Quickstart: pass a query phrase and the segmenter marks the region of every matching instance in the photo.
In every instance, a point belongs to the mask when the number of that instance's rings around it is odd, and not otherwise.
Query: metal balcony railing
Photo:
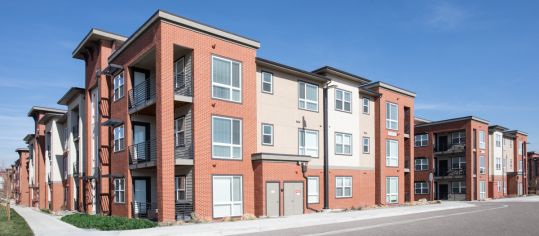
[[[129,98],[129,109],[135,108],[137,107],[146,105],[151,100],[155,99],[156,94],[155,85],[156,84],[152,83],[153,80],[151,79],[146,79],[145,81],[135,86],[133,89],[129,90],[128,94]]]
[[[136,164],[142,162],[147,162],[152,160],[156,160],[157,153],[156,144],[156,139],[152,139],[147,141],[138,143],[130,146],[129,149],[131,164]]]
[[[434,152],[449,152],[453,153],[460,152],[464,152],[466,147],[466,145],[464,144],[449,144],[437,143],[434,148]]]
[[[174,75],[174,84],[175,94],[186,96],[193,96],[191,84],[192,78],[192,77],[190,73],[181,73]]]
[[[177,202],[175,205],[176,220],[190,221],[191,219],[191,214],[193,211],[193,205],[190,203],[185,203]]]
[[[461,177],[466,175],[466,169],[450,169],[446,171],[436,171],[435,176],[436,177]]]
[[[142,202],[138,202],[134,201],[136,202],[132,202],[131,207],[132,205],[132,210],[133,218],[145,218],[153,220],[156,220],[158,216],[157,213],[157,205],[156,203]]]

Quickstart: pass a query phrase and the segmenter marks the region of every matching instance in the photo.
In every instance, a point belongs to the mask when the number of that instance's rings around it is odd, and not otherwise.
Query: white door
[[[134,125],[133,139],[133,143],[135,144],[133,152],[134,157],[138,160],[144,160],[150,158],[146,156],[146,148],[144,144],[146,140],[146,126],[136,125]]]
[[[146,206],[147,200],[146,196],[147,182],[146,180],[135,180],[134,187],[134,201],[135,199],[134,212],[135,214],[144,213],[146,213]]]
[[[135,104],[139,104],[145,101],[147,93],[149,92],[144,84],[146,80],[146,75],[143,73],[134,71],[134,85],[133,90],[134,102]]]

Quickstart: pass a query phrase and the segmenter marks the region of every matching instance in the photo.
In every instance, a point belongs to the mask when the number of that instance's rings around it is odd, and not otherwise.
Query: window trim
[[[115,153],[120,152],[125,150],[125,126],[126,125],[122,124],[115,127],[114,126],[113,133],[113,137],[114,143],[113,152]],[[116,129],[120,129],[121,127],[121,139],[119,136],[117,139],[116,130]],[[117,149],[118,144],[117,146],[116,143],[117,141],[122,143],[121,148],[122,149]],[[119,132],[118,134],[120,134]]]
[[[466,168],[466,160],[465,156],[455,156],[450,158],[451,162],[451,169],[454,170],[465,170]],[[453,161],[454,159],[458,159],[458,168],[454,168],[453,165]],[[461,159],[463,160],[465,161],[461,161]]]
[[[368,137],[364,136],[362,139],[362,153],[365,154],[370,154],[370,137]],[[367,144],[365,147],[365,143],[366,139],[367,140]],[[365,148],[366,146],[367,147],[367,151],[365,153]]]
[[[466,194],[467,189],[466,182],[467,181],[452,181],[451,184],[451,194]],[[457,192],[454,192],[455,187],[452,185],[455,185],[456,183],[458,190]]]
[[[125,95],[125,78],[124,71],[123,71],[114,76],[113,79],[113,100],[114,102],[118,101],[124,97]],[[123,82],[120,85],[119,83],[118,85],[119,81]],[[121,78],[121,80],[118,79]],[[119,94],[118,96],[116,95]],[[117,92],[118,90],[118,94]]]
[[[211,115],[211,131],[212,155],[212,159],[227,160],[243,160],[243,120],[238,118],[228,117],[215,115]],[[229,120],[231,125],[231,142],[230,144],[224,143],[217,143],[217,145],[222,146],[229,146],[230,148],[230,157],[225,157],[215,156],[215,154],[214,147],[216,143],[214,141],[214,124],[215,126],[214,119],[216,118]],[[239,140],[239,144],[233,144],[233,121],[235,120],[239,121],[239,136],[240,134]],[[235,147],[239,147],[240,149],[240,155],[238,158],[234,158],[232,154],[233,154],[233,148]]]
[[[320,150],[320,145],[319,147],[320,142],[319,137],[319,132],[318,130],[314,130],[299,128],[298,131],[298,155],[301,155],[308,156],[304,153],[306,153],[306,150],[305,143],[303,145],[303,152],[304,154],[301,154],[301,150],[300,135],[301,132],[309,132],[316,133],[317,137],[317,156],[310,156],[313,158],[319,158],[320,154],[319,152]],[[305,138],[304,137],[304,142],[305,142]]]
[[[185,147],[185,120],[186,116],[180,116],[174,120],[174,138],[175,138],[174,142],[174,146],[177,147]],[[181,133],[183,133],[183,144],[179,143],[178,136]],[[179,120],[183,120],[182,127],[184,129],[180,129],[176,126],[178,126]]]
[[[479,173],[482,174],[486,174],[486,157],[484,155],[480,155],[479,166]]]
[[[186,175],[176,175],[174,179],[175,181],[174,191],[175,193],[175,202],[187,201],[187,179]],[[177,178],[180,181],[184,180],[183,181],[184,184],[183,189],[179,188],[178,187],[176,180]],[[184,199],[178,199],[180,195],[179,194],[182,190],[184,193]],[[181,187],[181,182],[180,185]]]
[[[479,131],[479,145],[480,149],[484,149],[486,148],[485,145],[486,147],[485,142],[485,132],[483,131]]]
[[[423,147],[429,146],[429,135],[428,133],[424,133],[422,134],[418,134],[414,136],[414,146],[417,147]],[[419,146],[417,144],[417,140],[418,142],[419,140]],[[426,144],[423,144],[423,142],[426,142]],[[418,140],[418,135],[420,139]],[[423,138],[426,137],[426,139]]]
[[[274,146],[274,128],[273,124],[265,123],[261,123],[261,144],[265,146]],[[264,131],[264,127],[267,126],[271,127],[271,134],[265,134]],[[265,143],[264,140],[264,136],[266,135],[270,135],[271,139],[271,142],[269,143]]]
[[[399,109],[398,104],[390,102],[386,102],[386,129],[398,131],[399,127],[399,123],[398,119],[399,115]],[[392,110],[387,108],[391,108],[393,106],[395,107],[397,119],[396,120],[390,119],[392,113],[389,111]],[[392,127],[390,127],[392,123],[390,122],[395,122],[396,124],[396,128]]]
[[[244,190],[243,183],[244,185],[243,179],[243,175],[236,175],[232,174],[230,175],[212,175],[211,178],[212,182],[211,186],[212,192],[212,218],[214,219],[218,219],[228,217],[233,217],[242,216],[245,212]],[[240,196],[242,210],[240,215],[233,215],[218,217],[215,216],[215,204],[214,191],[215,178],[225,178],[225,177],[230,179],[231,181],[231,194],[233,194],[233,181],[235,177],[239,177],[240,181],[240,190],[241,198]],[[232,195],[230,203],[231,206],[238,203],[240,201],[233,201],[234,197]],[[220,203],[222,205],[226,203]]]
[[[424,181],[417,181],[415,182],[414,183],[414,194],[422,195],[429,194],[430,192],[430,190],[428,182]],[[420,190],[419,192],[417,191],[418,189],[417,185],[420,184],[419,190]],[[426,193],[423,192],[424,189],[426,189]],[[422,187],[424,187],[423,184],[425,185],[425,188]]]
[[[263,93],[270,94],[272,95],[274,90],[273,88],[274,82],[274,78],[273,80],[274,75],[273,73],[266,71],[262,70],[260,74],[261,74],[261,92]],[[264,74],[269,74],[270,76],[271,81],[269,82],[264,81]],[[270,84],[271,91],[265,91],[264,88],[264,84]]]
[[[334,94],[334,109],[337,111],[349,113],[352,113],[353,109],[352,100],[353,102],[352,92],[347,90],[341,89],[336,88]],[[350,109],[348,112],[345,108],[345,104],[347,101],[345,99],[345,94],[349,93],[350,101],[347,102],[351,105],[350,106],[349,105]],[[338,101],[342,102],[342,109],[338,109],[337,107],[337,103]],[[340,101],[337,97],[337,92],[341,92],[342,94],[342,98]]]
[[[174,88],[175,90],[185,88],[186,86],[186,64],[187,64],[186,60],[186,56],[182,56],[175,61],[173,63],[174,77],[173,75],[174,81]],[[178,74],[178,68],[177,66],[181,60],[182,62],[182,66],[183,66],[182,70],[183,76],[183,84],[180,85],[182,86],[179,86],[176,79],[176,75]]]
[[[315,84],[306,82],[301,80],[298,80],[298,109],[309,111],[318,112],[319,110],[319,86]],[[308,103],[306,102],[315,103],[311,100],[307,100],[306,96],[307,92],[307,87],[308,85],[316,87],[316,93],[317,97],[316,102],[316,110],[308,109],[306,104]],[[305,98],[301,98],[300,95],[299,91],[301,84],[305,84],[305,88],[304,95],[305,93]],[[300,106],[300,102],[303,101],[305,105],[304,109]]]
[[[370,113],[370,100],[372,100],[368,97],[362,97],[362,113],[365,114],[369,115]],[[365,112],[365,107],[367,108],[367,112]],[[365,105],[365,101],[367,101],[367,105]]]
[[[211,58],[211,98],[214,99],[219,100],[236,103],[242,103],[243,96],[242,95],[243,91],[242,87],[243,77],[242,79],[243,74],[242,71],[243,67],[242,62],[235,60],[215,55],[212,55]],[[214,59],[216,59],[230,62],[231,67],[230,74],[231,85],[222,84],[217,82],[214,82],[214,75],[213,71],[214,67]],[[214,96],[214,86],[217,86],[223,88],[229,89],[230,93],[230,99],[221,98],[217,97]],[[238,63],[239,65],[239,87],[235,88],[232,84],[233,75],[231,74],[233,73],[232,66],[233,63]],[[239,90],[239,100],[237,101],[233,100],[233,90]]]
[[[417,171],[428,171],[430,168],[429,163],[429,159],[425,157],[414,158],[414,170]],[[417,168],[417,166],[424,167],[422,166],[426,166],[426,168]],[[419,165],[418,165],[417,161],[420,161]],[[421,162],[423,161],[424,159],[426,163]]]
[[[310,188],[308,188],[307,195],[307,203],[310,204],[316,204],[320,203],[320,177],[318,176],[308,176],[307,179],[307,186],[309,186],[309,181],[313,180],[311,179],[316,179],[317,183],[317,188],[316,195],[311,195],[309,192]],[[312,196],[316,196],[317,197],[317,201],[315,202],[311,202],[308,198]]]
[[[398,167],[399,165],[399,144],[398,140],[390,139],[386,139],[386,153],[385,158],[386,156],[386,167]],[[396,157],[392,156],[389,156],[389,154],[388,150],[391,150],[391,148],[388,149],[390,143],[396,143],[397,147],[397,152]],[[396,165],[392,165],[389,163],[391,159],[396,159]],[[388,158],[389,157],[391,158]]]
[[[399,177],[397,176],[386,176],[386,204],[398,204],[399,202]],[[388,185],[391,186],[390,180],[395,180],[396,178],[397,183],[397,187],[396,192],[389,192]],[[388,197],[392,197],[390,196],[396,196],[396,202],[391,202],[391,200],[390,198],[388,202]]]
[[[495,170],[502,170],[502,158],[500,157],[496,157],[495,160]]]
[[[114,203],[117,204],[125,204],[126,200],[125,202],[125,178],[123,177],[116,177],[118,178],[114,178]],[[118,194],[120,193],[123,193],[123,195]],[[121,185],[124,188],[120,188]]]
[[[339,132],[335,132],[334,135],[334,151],[335,155],[352,156],[353,154],[353,141],[352,134],[348,133]],[[350,153],[346,153],[344,152],[345,148],[344,139],[345,136],[349,136],[350,140],[350,145],[349,143],[350,149]],[[337,142],[337,136],[338,136],[341,135],[342,137],[343,143],[341,144],[340,145],[342,145],[342,151],[341,153],[337,152],[337,145],[339,145],[338,143]]]
[[[345,198],[352,198],[353,196],[353,177],[351,176],[336,176],[335,179],[335,198],[340,198],[338,199]],[[338,196],[337,194],[338,192],[337,190],[338,188],[342,188],[342,196]],[[345,183],[345,179],[350,179],[350,186],[346,186]],[[350,194],[349,196],[345,194],[345,189],[348,189],[346,188],[350,188]],[[337,181],[338,179],[342,179],[342,185],[340,186],[337,185]]]

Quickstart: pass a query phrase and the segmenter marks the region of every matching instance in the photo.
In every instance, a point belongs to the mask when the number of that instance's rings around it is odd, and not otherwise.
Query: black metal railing
[[[132,202],[131,207],[132,205],[132,212],[133,218],[145,218],[153,220],[155,220],[158,218],[157,211],[157,203],[139,202],[134,201],[136,202]]]
[[[436,171],[435,176],[438,177],[461,177],[466,175],[466,169],[451,169],[447,170],[442,170]]]
[[[174,76],[174,86],[175,94],[186,96],[193,96],[191,84],[192,78],[191,73],[179,73],[175,75]]]
[[[128,92],[129,100],[129,109],[145,105],[146,104],[150,101],[154,99],[155,99],[156,94],[155,85],[152,81],[154,80],[150,79],[146,79],[144,82],[140,83]]]
[[[132,145],[129,148],[129,152],[130,156],[131,164],[136,164],[141,162],[145,162],[153,160],[156,160],[157,153],[156,144],[156,139],[152,139],[150,140],[149,140]]]
[[[190,203],[183,203],[179,202],[175,204],[175,206],[176,220],[189,221],[191,220],[191,215],[193,211],[193,205]]]
[[[451,144],[437,143],[434,148],[434,152],[453,152],[451,153],[460,152],[464,152],[465,150],[465,144]]]

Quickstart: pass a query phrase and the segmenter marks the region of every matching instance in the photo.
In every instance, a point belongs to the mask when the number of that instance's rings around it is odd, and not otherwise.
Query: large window
[[[352,177],[336,177],[336,196],[337,198],[352,197]]]
[[[415,182],[415,194],[428,194],[429,192],[428,183],[426,182]]]
[[[522,172],[523,168],[523,162],[524,161],[520,160],[518,162],[518,172]]]
[[[363,137],[362,148],[363,146],[363,153],[365,154],[369,154],[370,152],[370,138],[368,137]]]
[[[300,81],[299,81],[298,85],[299,93],[299,105],[298,103],[299,108],[314,111],[318,111],[318,86]]]
[[[243,199],[242,195],[243,191],[242,186],[242,176],[213,176],[213,217],[216,218],[234,216],[239,216],[243,215]]]
[[[175,198],[177,202],[180,201],[186,200],[186,177],[184,176],[176,176],[175,179]]]
[[[518,155],[522,155],[523,153],[523,143],[522,141],[518,141]]]
[[[308,177],[308,203],[319,203],[319,177]]]
[[[242,159],[242,137],[241,120],[229,118],[222,117],[218,117],[214,116],[212,119],[212,141],[213,139],[212,148],[213,158],[228,159]]]
[[[241,63],[239,62],[215,56],[212,56],[212,97],[214,98],[226,100],[236,102],[241,102],[241,82],[242,78],[241,71]]]
[[[116,152],[124,150],[125,146],[124,137],[124,125],[122,125],[115,128],[114,129],[114,151]]]
[[[273,74],[268,72],[264,72],[264,70],[261,74],[262,80],[262,92],[272,94],[273,92]]]
[[[486,186],[485,181],[480,181],[479,191],[480,193],[480,200],[484,200],[486,197]]]
[[[115,178],[114,181],[114,202],[117,203],[125,203],[125,179],[123,178]]]
[[[459,181],[457,182],[452,182],[452,193],[455,194],[466,194],[466,182],[464,181]]]
[[[424,170],[428,170],[429,169],[428,160],[427,158],[417,158],[413,161],[415,161],[415,170],[420,171]]]
[[[398,203],[398,177],[386,177],[386,203]]]
[[[396,140],[386,140],[386,166],[390,166],[397,167],[398,165],[398,141]]]
[[[386,127],[387,129],[398,130],[398,107],[396,104],[390,103],[386,103]]]
[[[335,133],[335,152],[336,154],[345,155],[351,155],[352,153],[352,145],[351,147],[352,141],[352,136],[351,134],[339,133]]]
[[[351,112],[351,103],[352,105],[351,96],[352,98],[351,92],[339,89],[336,89],[335,92],[335,109],[339,111]]]
[[[502,168],[502,161],[501,157],[496,157],[495,160],[495,166],[496,170],[501,170]]]
[[[495,137],[495,141],[496,147],[501,147],[502,143],[502,135],[498,134],[496,134]]]
[[[366,97],[363,97],[363,103],[362,105],[363,109],[363,113],[365,114],[369,114],[370,112],[370,99]]]
[[[454,132],[456,133],[452,133],[452,144],[465,144],[465,132]]]
[[[415,135],[415,147],[416,147],[428,146],[428,134],[418,134],[420,135]]]
[[[262,145],[273,145],[273,125],[269,124],[262,124]]]
[[[479,134],[479,144],[481,149],[485,149],[485,135],[484,131],[480,131]]]
[[[174,126],[175,138],[175,146],[178,147],[184,147],[185,145],[185,117],[180,117],[176,119],[175,120]]]
[[[480,156],[480,174],[485,174],[486,172],[486,163],[485,156]]]
[[[174,63],[174,81],[175,89],[177,89],[185,87],[186,68],[185,67],[185,57],[181,57],[176,61]]]
[[[318,131],[300,129],[298,134],[299,138],[299,155],[305,155],[314,157],[318,157]]]
[[[114,92],[113,97],[114,101],[116,101],[123,97],[124,95],[124,77],[123,72],[114,77],[113,84],[113,89],[114,87],[113,94]]]
[[[452,169],[465,169],[466,161],[465,157],[454,157],[451,159],[452,165]]]

